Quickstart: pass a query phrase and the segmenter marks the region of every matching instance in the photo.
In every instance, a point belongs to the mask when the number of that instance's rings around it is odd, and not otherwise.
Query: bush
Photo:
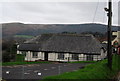
[[[113,67],[112,65],[113,70],[117,72],[120,71],[120,55],[113,55],[113,65],[112,63]]]
[[[16,62],[23,62],[24,60],[24,55],[18,54],[16,56]]]

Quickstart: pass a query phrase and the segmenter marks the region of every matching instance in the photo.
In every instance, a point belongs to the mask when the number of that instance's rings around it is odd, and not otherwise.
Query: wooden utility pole
[[[108,7],[109,5],[108,14],[108,66],[112,71],[112,45],[111,41],[112,35],[111,29],[112,21],[112,2],[113,1],[109,0],[109,4]]]
[[[112,0],[109,0],[108,4],[108,8],[109,9],[105,8],[105,11],[109,12],[107,13],[108,19],[108,30],[107,28],[108,35],[108,39],[107,52],[108,62],[108,66],[112,71],[112,47],[111,43],[112,45],[111,41],[112,35],[111,29],[112,21]]]

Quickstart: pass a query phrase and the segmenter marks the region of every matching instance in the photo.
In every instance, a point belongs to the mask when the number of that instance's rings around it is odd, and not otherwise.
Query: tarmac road
[[[3,66],[2,69],[2,78],[5,79],[42,79],[44,77],[49,76],[56,75],[66,72],[75,71],[84,67],[86,65],[91,63],[58,63],[56,64],[40,64],[24,65],[8,66]]]

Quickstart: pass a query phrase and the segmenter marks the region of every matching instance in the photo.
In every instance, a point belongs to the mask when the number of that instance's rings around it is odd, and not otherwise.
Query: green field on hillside
[[[13,37],[17,37],[28,38],[33,38],[35,36],[25,35],[16,35]]]

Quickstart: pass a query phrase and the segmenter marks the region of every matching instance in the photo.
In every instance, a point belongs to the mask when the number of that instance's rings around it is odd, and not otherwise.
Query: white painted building
[[[116,31],[118,32],[114,32],[111,34],[117,37],[112,41],[112,46],[115,41],[117,41],[120,45],[120,31]]]
[[[51,35],[42,35],[36,38],[34,38],[35,40],[32,39],[32,41],[30,40],[28,41],[31,41],[20,45],[19,47],[18,45],[18,49],[20,53],[24,54],[25,58],[25,61],[39,61],[43,60],[50,61],[62,61],[66,62],[71,61],[94,61],[101,60],[107,57],[106,53],[107,55],[105,48],[101,45],[99,41],[95,39],[92,35],[70,35],[62,34],[64,35],[58,34],[53,34]],[[39,41],[38,39],[39,37]]]
[[[104,59],[106,56],[106,51],[105,53],[103,49],[101,49],[101,55],[92,55],[78,54],[74,54],[64,53],[63,55],[60,53],[48,53],[48,61],[62,61],[66,62],[71,61],[96,61]],[[23,52],[23,53],[25,57],[25,61],[39,61],[37,60],[41,61],[39,60],[45,60],[44,56],[44,52],[33,52],[27,51],[29,52]]]

